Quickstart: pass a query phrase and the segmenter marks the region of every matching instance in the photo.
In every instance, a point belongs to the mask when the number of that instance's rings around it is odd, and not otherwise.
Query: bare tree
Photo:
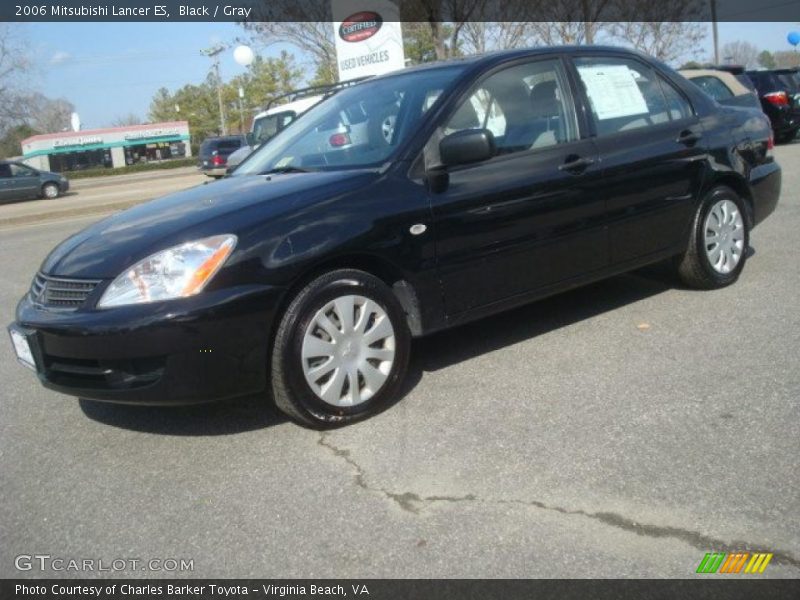
[[[724,44],[721,50],[721,54],[724,60],[747,67],[753,67],[757,65],[759,52],[758,48],[752,44],[746,41],[738,40]]]
[[[133,113],[130,113],[116,117],[112,122],[112,127],[122,127],[142,124],[142,119],[137,115]]]
[[[18,34],[17,25],[6,23],[0,23],[0,132],[4,132],[10,127],[24,120],[26,106],[24,90],[24,76],[30,68],[30,64],[24,52],[24,45]]]
[[[26,109],[25,120],[35,129],[44,133],[52,133],[70,129],[71,115],[74,110],[74,105],[65,99],[50,99],[39,93],[33,93],[26,98]]]
[[[699,45],[707,35],[706,29],[702,24],[693,22],[661,21],[657,22],[615,22],[608,25],[608,33],[613,39],[627,44],[647,54],[665,62],[675,61],[687,55],[697,56]]]
[[[320,2],[296,3],[295,8],[284,2],[264,3],[259,7],[258,21],[244,22],[243,26],[250,35],[250,41],[257,46],[264,47],[281,42],[290,44],[299,49],[309,57],[316,71],[315,76],[319,81],[336,82],[338,73],[330,2]],[[287,20],[294,16],[295,20]]]

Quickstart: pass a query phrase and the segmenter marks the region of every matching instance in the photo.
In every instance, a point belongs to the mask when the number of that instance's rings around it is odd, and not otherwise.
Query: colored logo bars
[[[718,573],[737,574],[741,572],[749,574],[763,573],[773,556],[773,553],[753,553],[742,552],[738,553],[706,553],[696,570],[697,573]]]

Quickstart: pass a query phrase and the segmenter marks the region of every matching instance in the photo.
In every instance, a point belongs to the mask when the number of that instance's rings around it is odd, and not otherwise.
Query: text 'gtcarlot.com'
[[[150,559],[132,558],[117,558],[109,560],[98,558],[67,558],[41,554],[30,555],[22,554],[15,557],[15,568],[20,571],[28,571],[32,570],[62,572],[113,572],[126,571],[185,572],[194,570],[194,559],[154,558]]]

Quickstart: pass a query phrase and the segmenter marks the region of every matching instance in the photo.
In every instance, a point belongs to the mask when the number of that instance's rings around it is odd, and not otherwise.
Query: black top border
[[[672,0],[665,2],[650,0],[552,0],[545,2],[534,2],[530,0],[504,0],[500,2],[480,0],[397,0],[402,22],[497,22],[502,21],[525,22],[579,21],[590,22],[640,21],[661,22],[687,22],[734,21],[749,22],[784,21],[800,27],[800,0]],[[0,4],[0,21],[13,22],[209,22],[259,22],[263,21],[282,22],[332,21],[330,0],[3,0]],[[359,4],[363,11],[377,8],[376,0],[362,0]]]

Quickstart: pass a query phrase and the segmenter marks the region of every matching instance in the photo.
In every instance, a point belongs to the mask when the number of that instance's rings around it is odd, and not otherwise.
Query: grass
[[[161,170],[178,168],[197,165],[197,157],[191,157],[189,158],[165,160],[160,162],[139,163],[123,167],[109,168],[97,168],[75,171],[64,172],[63,175],[71,180],[103,176],[109,176],[157,170]]]

